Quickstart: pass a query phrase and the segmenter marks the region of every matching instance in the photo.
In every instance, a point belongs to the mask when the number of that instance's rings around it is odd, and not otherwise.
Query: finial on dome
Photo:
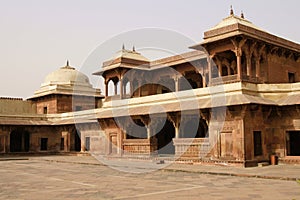
[[[235,14],[234,13],[232,5],[230,7],[230,14],[231,16]]]
[[[241,13],[241,18],[244,19],[244,14],[242,10]]]
[[[135,51],[135,46],[133,44],[133,49],[132,49],[134,53]]]
[[[125,46],[123,42],[122,49],[123,50],[125,50]]]
[[[66,66],[69,66],[69,60],[67,60]]]

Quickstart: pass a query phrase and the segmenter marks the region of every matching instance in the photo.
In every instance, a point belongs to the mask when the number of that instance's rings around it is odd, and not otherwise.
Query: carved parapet
[[[143,155],[152,155],[157,154],[157,139],[155,138],[152,138],[148,139],[124,139],[123,142],[124,155],[136,156]]]
[[[174,138],[173,141],[175,148],[175,155],[182,158],[187,157],[192,158],[190,157],[196,158],[200,158],[207,157],[209,153],[210,149],[209,139],[207,138]]]

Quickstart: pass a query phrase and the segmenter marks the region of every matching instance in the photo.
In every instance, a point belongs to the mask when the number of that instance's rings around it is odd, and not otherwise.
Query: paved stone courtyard
[[[189,172],[174,172],[166,170],[157,170],[147,173],[127,173],[109,168],[100,164],[98,165],[92,162],[86,164],[74,162],[91,159],[92,158],[78,157],[72,157],[73,162],[50,162],[49,160],[41,159],[8,160],[0,162],[0,175],[1,179],[0,186],[0,199],[102,199],[291,199],[300,199],[300,185],[295,181],[278,180],[232,176],[225,176],[193,173]]]

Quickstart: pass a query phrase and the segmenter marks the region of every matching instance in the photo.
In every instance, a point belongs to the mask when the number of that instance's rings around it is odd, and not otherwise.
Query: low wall
[[[123,141],[123,145],[124,155],[149,155],[156,154],[157,152],[157,142],[156,138],[153,138],[149,139],[124,139]]]
[[[209,153],[210,149],[209,140],[208,138],[174,138],[173,141],[175,148],[175,155],[182,158],[187,157],[200,158],[207,157]]]

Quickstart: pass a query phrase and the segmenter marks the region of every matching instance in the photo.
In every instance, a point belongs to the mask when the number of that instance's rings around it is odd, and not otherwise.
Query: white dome
[[[74,85],[91,86],[89,79],[86,75],[76,70],[75,68],[71,67],[67,64],[67,66],[61,68],[47,75],[42,86],[49,85]]]
[[[68,62],[67,61],[67,65],[47,75],[44,81],[41,85],[40,89],[36,90],[33,97],[32,98],[53,94],[77,95],[92,96],[101,96],[100,90],[98,89],[93,88],[93,87],[90,83],[89,78],[84,74],[78,71],[74,68],[70,66]]]

